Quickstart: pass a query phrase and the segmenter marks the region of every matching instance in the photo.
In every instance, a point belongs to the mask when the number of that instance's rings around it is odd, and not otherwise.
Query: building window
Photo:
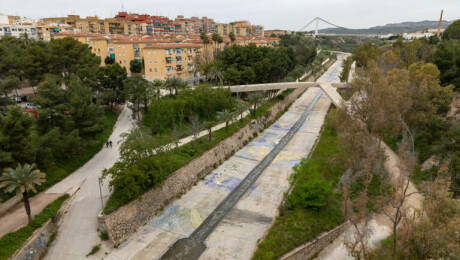
[[[154,60],[155,65],[157,62],[157,60]]]
[[[149,72],[152,72],[152,70],[153,69],[149,68]]]
[[[119,63],[122,64],[122,61],[120,59]]]
[[[154,71],[157,72],[158,72],[157,68],[155,68]]]
[[[113,47],[109,47],[108,50],[109,52],[113,52],[114,51]]]

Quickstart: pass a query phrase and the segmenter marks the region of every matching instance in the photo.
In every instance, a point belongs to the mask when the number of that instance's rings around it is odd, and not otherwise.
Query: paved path
[[[121,139],[120,134],[127,132],[134,126],[131,117],[131,110],[125,107],[119,117],[115,125],[110,139],[113,143],[113,148],[104,148],[83,166],[63,180],[46,191],[47,194],[58,193],[63,193],[72,188],[80,186],[80,190],[76,194],[71,206],[62,223],[59,228],[56,240],[49,250],[45,259],[84,259],[86,254],[90,251],[93,246],[100,242],[97,231],[97,215],[101,209],[101,205],[98,180],[105,168],[109,168],[119,159],[119,142]],[[110,193],[108,187],[108,180],[102,186],[103,201],[106,201]]]
[[[161,213],[153,219],[117,249],[107,247],[93,259],[151,259],[157,259],[166,252],[169,247],[179,239],[190,236],[219,205],[238,185],[275,147],[299,118],[309,105],[313,104],[305,122],[293,138],[268,167],[243,196],[232,210],[218,224],[205,241],[207,248],[201,257],[203,259],[249,259],[256,247],[257,241],[269,227],[272,220],[277,214],[278,207],[282,200],[283,194],[289,187],[288,179],[292,171],[292,167],[309,153],[317,137],[330,104],[329,100],[316,86],[307,90],[276,123],[266,130],[257,138],[238,152],[180,198],[172,203]],[[326,73],[321,79],[338,78],[331,73]],[[339,74],[341,65],[330,68]],[[109,255],[105,256],[104,251],[109,251]]]

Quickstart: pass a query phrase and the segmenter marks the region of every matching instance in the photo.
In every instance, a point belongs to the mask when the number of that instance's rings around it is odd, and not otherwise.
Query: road
[[[112,148],[104,148],[100,151],[89,161],[83,166],[63,180],[46,191],[47,194],[62,193],[76,187],[80,187],[73,200],[71,206],[58,230],[56,239],[50,248],[45,259],[84,259],[86,254],[90,251],[93,246],[100,242],[97,231],[97,216],[101,209],[100,194],[98,180],[105,168],[110,168],[119,158],[119,148],[121,139],[120,134],[130,131],[134,124],[131,118],[131,110],[125,107],[119,117],[115,125],[110,140],[114,143]],[[102,186],[102,193],[104,202],[107,200],[110,193],[108,187],[108,181],[105,181]]]
[[[221,165],[179,199],[173,202],[129,239],[116,249],[106,247],[93,259],[153,259],[157,259],[165,253],[178,239],[190,236],[219,205],[239,184],[275,147],[304,112],[309,108],[306,119],[291,141],[281,151],[244,195],[216,226],[204,242],[207,247],[200,259],[250,259],[257,245],[257,242],[269,228],[271,223],[278,213],[278,207],[282,201],[283,195],[289,188],[289,177],[293,172],[292,167],[309,154],[318,136],[331,102],[322,92],[320,88],[312,87],[307,90],[289,109],[279,120],[267,129],[254,140]],[[323,81],[337,81],[341,68],[341,58],[319,79]]]

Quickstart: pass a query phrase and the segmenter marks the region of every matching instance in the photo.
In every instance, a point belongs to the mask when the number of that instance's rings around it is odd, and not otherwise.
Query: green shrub
[[[109,238],[108,233],[105,231],[101,232],[100,232],[99,236],[102,241],[107,241]]]
[[[65,194],[57,199],[46,207],[33,219],[31,223],[24,227],[14,232],[9,233],[4,236],[0,239],[0,259],[6,259],[12,256],[17,250],[23,246],[23,245],[36,229],[40,228],[43,224],[56,215],[62,204],[70,195]],[[51,240],[53,236],[51,236],[50,239]]]
[[[99,251],[100,249],[100,244],[96,244],[98,245],[93,246],[90,252],[86,255],[87,257],[91,255],[93,255]]]
[[[320,173],[317,166],[312,163],[303,167],[297,168],[297,171],[306,171],[306,175],[301,177],[306,179],[299,181],[292,193],[288,197],[288,202],[291,207],[297,207],[318,209],[326,206],[333,194],[331,182],[327,181]]]

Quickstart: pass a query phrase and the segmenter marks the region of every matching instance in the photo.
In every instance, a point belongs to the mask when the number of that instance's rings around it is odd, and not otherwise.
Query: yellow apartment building
[[[221,24],[216,24],[216,32],[221,35],[227,35],[231,33],[229,32],[233,32],[236,36],[240,36],[247,37],[249,36],[262,37],[264,36],[264,28],[263,26],[255,25],[251,25],[250,22],[246,21],[237,21],[226,24],[220,23]]]
[[[184,43],[177,43],[163,44],[159,43],[143,47],[143,53],[145,73],[145,79],[152,81],[158,79],[164,80],[170,77],[178,77],[188,81],[197,80],[199,75],[195,72],[194,61],[196,56],[200,54],[202,46],[202,44]]]
[[[158,79],[164,80],[169,77],[178,77],[188,81],[193,81],[198,79],[199,75],[195,71],[194,61],[196,57],[202,53],[204,46],[199,38],[199,35],[187,37],[173,37],[167,38],[111,35],[89,34],[78,33],[76,34],[62,34],[56,34],[55,38],[72,37],[80,42],[88,45],[93,53],[101,58],[101,65],[104,65],[104,61],[107,56],[114,58],[115,62],[126,68],[128,75],[131,75],[130,68],[130,60],[140,60],[143,64],[143,74],[146,79],[152,81]],[[280,38],[249,37],[237,36],[236,40],[233,44],[228,37],[224,36],[224,42],[220,44],[211,43],[206,46],[212,50],[218,49],[218,52],[234,44],[245,46],[252,44],[258,46],[275,47],[278,43]]]

